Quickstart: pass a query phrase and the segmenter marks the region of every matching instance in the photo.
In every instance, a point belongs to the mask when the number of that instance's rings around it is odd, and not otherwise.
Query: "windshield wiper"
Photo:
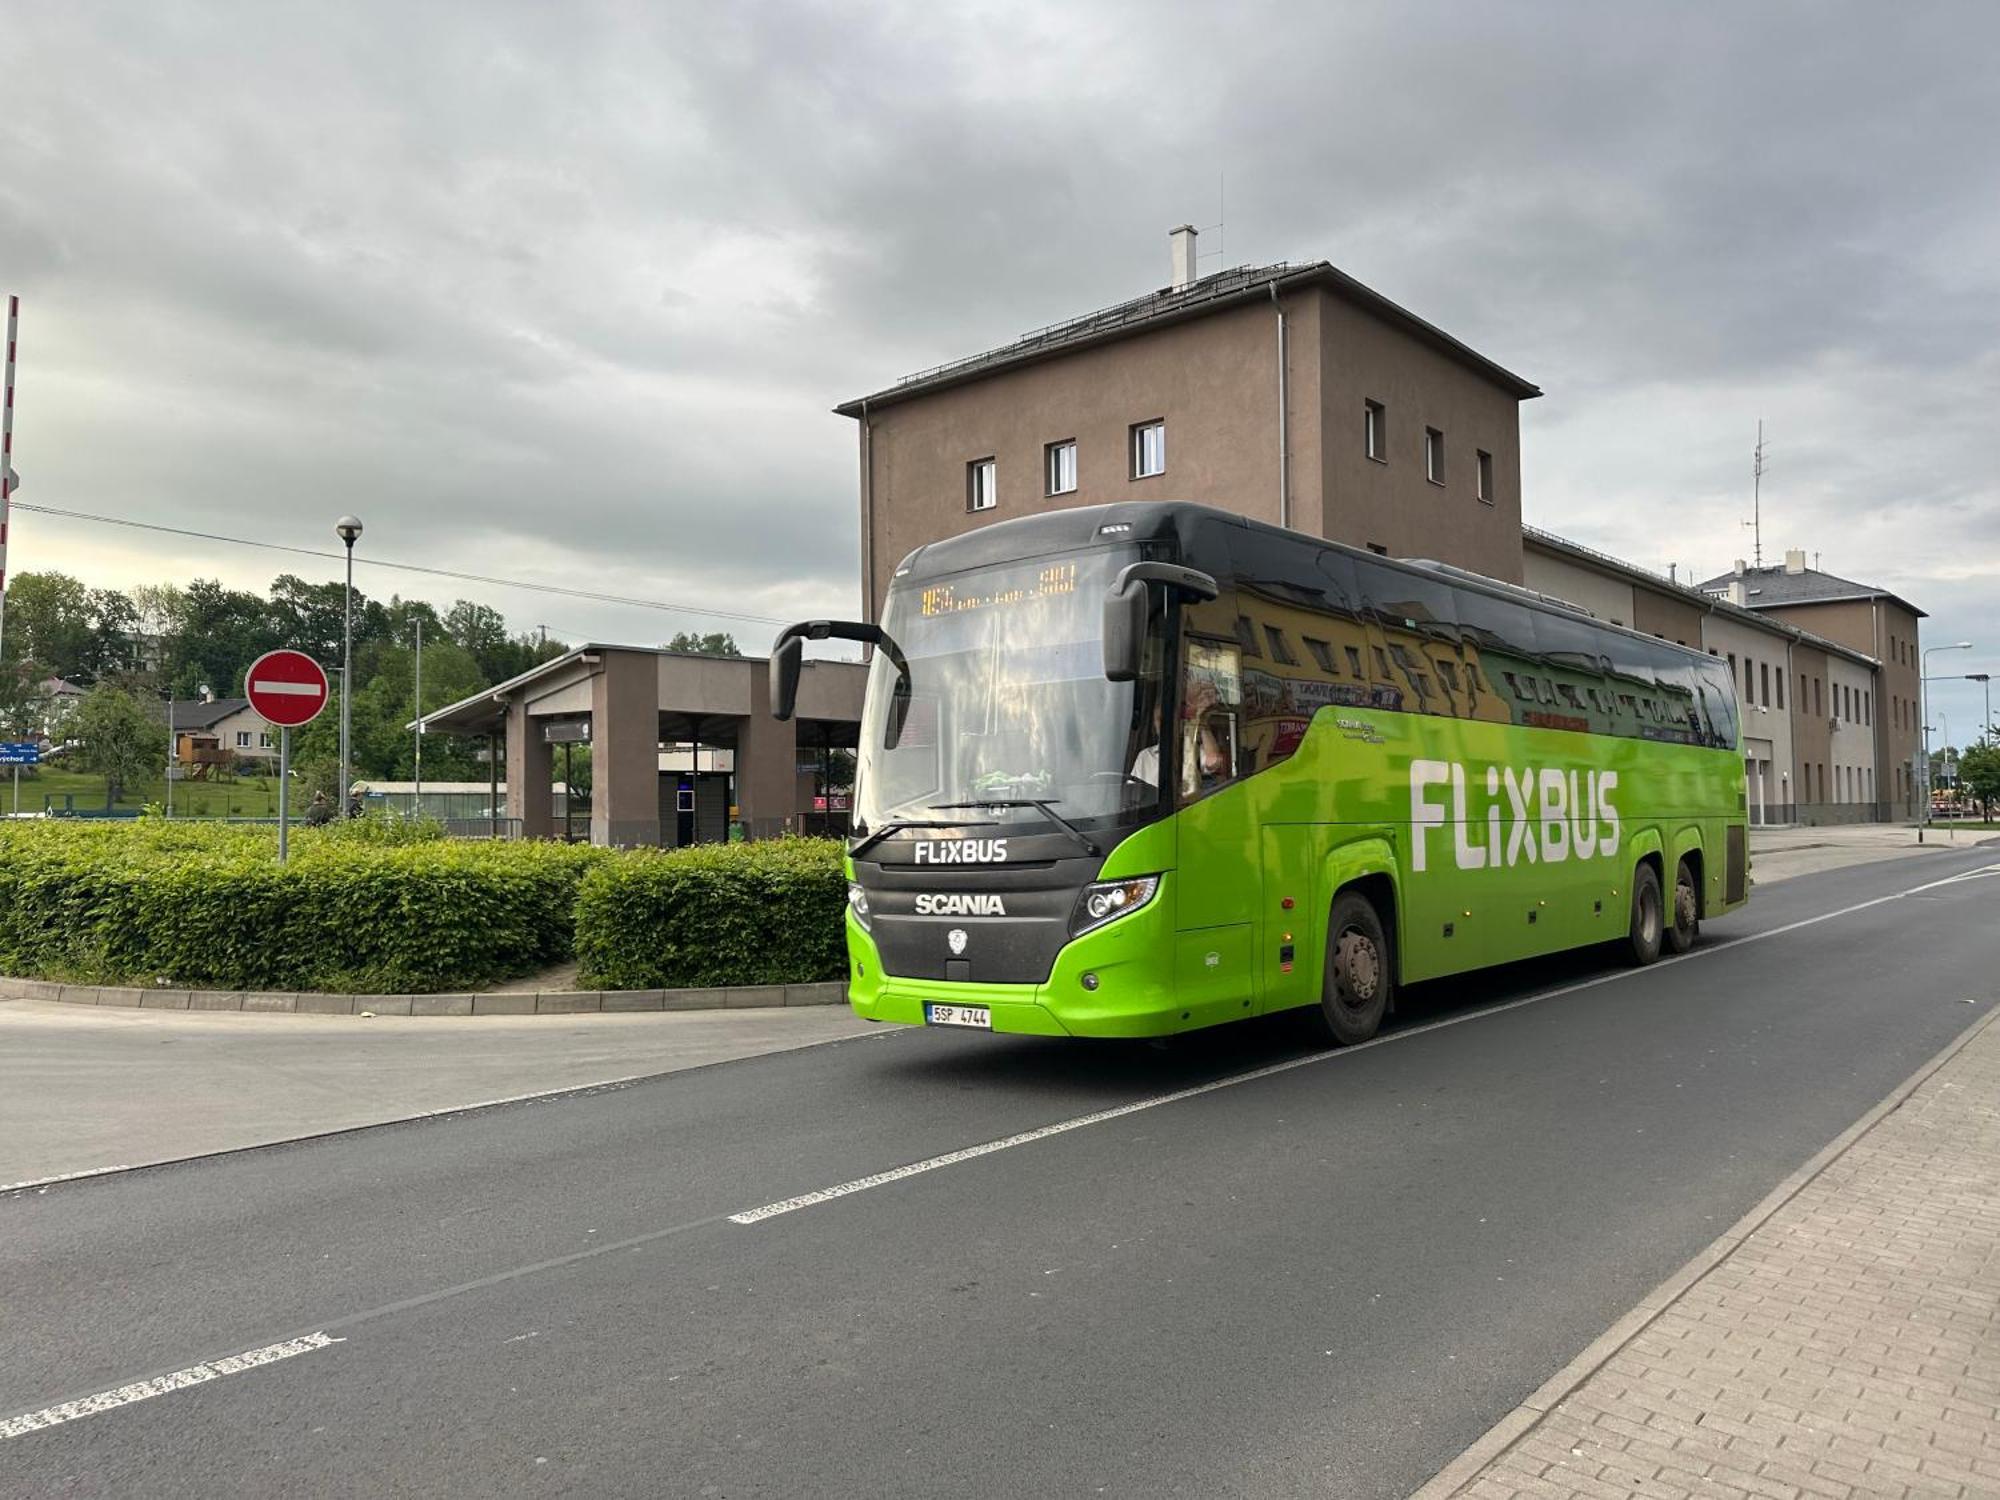
[[[1096,856],[1101,852],[1095,843],[1073,824],[1054,811],[1050,801],[1032,799],[983,798],[978,800],[949,804],[930,804],[931,810],[974,810],[992,808],[1032,808],[1043,814],[1048,820],[1075,841],[1086,854]]]
[[[929,828],[948,828],[960,825],[950,822],[915,820],[896,820],[885,823],[867,834],[847,851],[849,858],[859,857],[878,843],[898,832],[910,829]]]

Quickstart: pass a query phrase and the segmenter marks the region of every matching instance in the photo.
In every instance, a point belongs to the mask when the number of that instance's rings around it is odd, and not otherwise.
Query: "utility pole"
[[[421,665],[422,649],[422,615],[418,614],[415,621],[415,692],[416,714],[414,787],[413,812],[417,817],[422,817],[422,770],[423,718]]]

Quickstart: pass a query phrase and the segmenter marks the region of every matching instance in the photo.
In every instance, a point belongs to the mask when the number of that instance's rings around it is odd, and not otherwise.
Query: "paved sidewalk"
[[[1945,825],[1934,825],[1919,844],[1915,826],[1899,824],[1859,824],[1822,827],[1753,828],[1750,833],[1751,871],[1756,885],[1768,886],[1795,876],[1881,860],[1920,857],[1996,840],[1991,831],[1953,829]]]
[[[882,1034],[843,1006],[635,1014],[367,1020],[357,1017],[95,1008],[25,1000],[0,1004],[0,1187],[62,1174],[146,1164],[405,1118],[501,1098],[666,1072],[863,1034]]]
[[[1423,1500],[1588,1497],[1799,1497],[2000,1496],[2000,1026],[1983,1025],[1899,1103],[1892,1101],[1833,1147],[1773,1211],[1768,1203],[1619,1325],[1420,1492]]]

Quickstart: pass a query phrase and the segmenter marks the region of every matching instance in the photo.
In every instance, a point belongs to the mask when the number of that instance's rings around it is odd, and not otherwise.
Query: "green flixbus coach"
[[[1058,1036],[1137,1037],[1168,1034],[1289,1008],[1317,1007],[1332,1038],[1351,1043],[1373,1036],[1403,985],[1585,945],[1620,943],[1639,964],[1694,944],[1700,921],[1745,902],[1748,878],[1745,777],[1733,680],[1723,663],[1525,590],[1436,563],[1392,560],[1192,504],[1148,503],[1069,509],[993,525],[919,549],[895,569],[879,623],[812,621],[787,628],[773,651],[772,712],[791,715],[804,640],[840,637],[873,645],[857,763],[846,922],[852,1008],[867,1019]]]

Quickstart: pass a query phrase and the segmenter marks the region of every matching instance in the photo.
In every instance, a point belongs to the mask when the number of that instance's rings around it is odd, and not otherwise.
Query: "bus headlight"
[[[866,931],[872,930],[870,922],[871,912],[867,893],[860,884],[850,881],[847,890],[848,903],[859,924]]]
[[[1124,916],[1148,903],[1158,891],[1159,879],[1157,874],[1089,884],[1084,887],[1071,922],[1072,936],[1080,935]]]

